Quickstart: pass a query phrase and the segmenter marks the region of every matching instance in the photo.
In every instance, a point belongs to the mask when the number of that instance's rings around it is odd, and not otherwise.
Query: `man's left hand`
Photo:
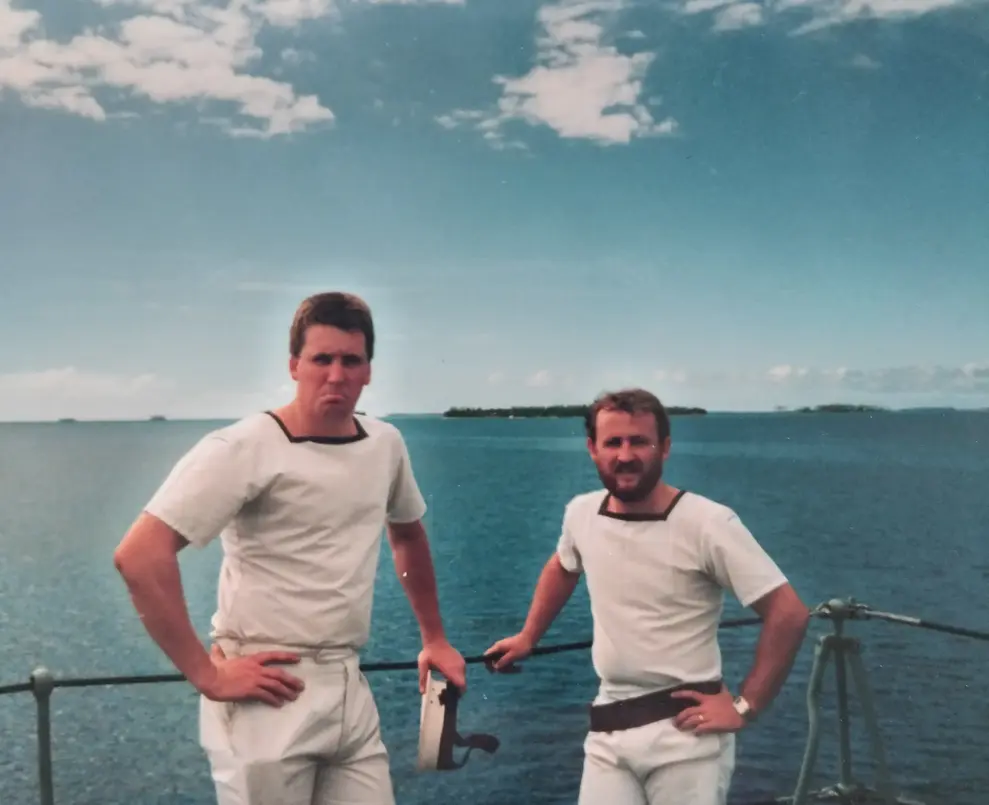
[[[670,695],[675,698],[692,700],[698,703],[694,706],[688,707],[674,718],[674,726],[683,731],[691,731],[696,734],[725,733],[737,732],[745,726],[747,722],[734,707],[732,694],[725,687],[718,694],[706,694],[690,690],[674,691]]]
[[[420,694],[425,692],[427,673],[431,668],[439,672],[462,692],[466,691],[466,664],[462,655],[445,640],[425,643],[423,648],[418,657],[419,682]]]

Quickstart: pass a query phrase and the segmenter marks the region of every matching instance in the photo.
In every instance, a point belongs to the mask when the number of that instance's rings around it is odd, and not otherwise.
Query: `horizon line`
[[[989,407],[983,406],[962,407],[958,406],[912,406],[898,408],[851,403],[823,403],[818,406],[812,405],[795,407],[763,409],[706,409],[700,406],[667,405],[666,408],[700,408],[708,415],[746,415],[828,413],[832,412],[812,410],[818,407],[834,405],[864,406],[867,410],[840,413],[878,413],[882,414],[920,412],[941,412],[974,413],[989,412]],[[154,418],[150,417],[114,418],[85,418],[63,417],[47,419],[0,419],[1,425],[16,424],[162,424],[170,422],[235,422],[251,414],[241,414],[230,416],[192,416],[170,417],[158,415]],[[378,415],[362,414],[377,419],[385,419],[393,417],[431,417],[455,419],[494,418],[490,417],[445,417],[445,411],[398,411]],[[446,410],[507,410],[513,408],[538,408],[571,407],[584,405],[584,403],[571,404],[488,406],[452,406]],[[521,419],[556,418],[579,418],[575,417],[526,417]]]

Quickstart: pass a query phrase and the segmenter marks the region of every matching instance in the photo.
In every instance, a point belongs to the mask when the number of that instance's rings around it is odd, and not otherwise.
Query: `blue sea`
[[[876,608],[978,629],[989,629],[989,413],[728,414],[675,418],[667,480],[732,505],[811,605],[849,595]],[[41,664],[60,676],[166,673],[174,670],[144,632],[110,558],[115,545],[175,460],[216,422],[0,424],[0,685],[24,680]],[[452,641],[466,654],[476,654],[522,625],[538,572],[556,543],[563,507],[570,497],[599,485],[577,420],[448,420],[438,417],[395,417],[409,444],[418,478],[430,505],[428,519],[446,624]],[[586,650],[530,659],[520,675],[494,676],[472,665],[459,719],[460,731],[492,731],[503,743],[494,757],[475,752],[463,770],[422,776],[415,772],[419,703],[414,671],[369,674],[381,710],[399,805],[470,802],[474,805],[561,805],[576,802],[588,703],[597,685]],[[989,791],[989,699],[983,687],[989,644],[872,620],[850,628],[861,640],[894,779],[904,793],[932,804],[984,805]],[[174,683],[117,688],[56,690],[52,703],[56,801],[62,805],[202,805],[215,801],[206,763],[197,744],[197,698],[186,684]],[[741,735],[732,802],[744,803],[794,791],[807,730],[806,688],[815,639],[829,628],[817,620],[788,682],[772,709]],[[34,699],[26,693],[0,697],[0,804],[29,805],[38,801]],[[415,623],[384,547],[367,662],[413,659],[418,649]],[[182,554],[181,565],[192,617],[205,642],[214,602],[219,545]],[[837,781],[834,673],[829,671],[824,688],[823,735],[814,788]],[[758,627],[722,631],[726,678],[736,686],[751,663]],[[547,636],[544,644],[587,639],[591,628],[583,584]],[[853,696],[852,728],[855,777],[870,783],[874,771],[857,700]],[[730,598],[725,617],[744,615]]]

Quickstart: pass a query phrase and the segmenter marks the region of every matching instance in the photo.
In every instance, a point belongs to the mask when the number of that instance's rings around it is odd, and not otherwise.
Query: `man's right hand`
[[[489,664],[489,668],[496,672],[510,672],[517,669],[512,668],[515,662],[525,659],[532,651],[534,647],[533,642],[523,631],[515,635],[499,640],[485,652],[484,656],[499,654],[503,655],[496,660]]]
[[[206,697],[215,701],[244,701],[257,700],[279,708],[286,701],[294,701],[305,685],[303,681],[277,667],[272,667],[267,663],[296,663],[300,660],[297,654],[276,651],[262,652],[241,657],[227,658],[219,647],[214,645],[209,653],[213,670],[202,679],[194,682],[195,687]]]

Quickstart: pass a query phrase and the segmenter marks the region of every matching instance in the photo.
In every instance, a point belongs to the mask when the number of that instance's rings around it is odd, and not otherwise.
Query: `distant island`
[[[445,411],[442,416],[448,418],[572,418],[576,417],[583,418],[589,409],[590,405],[553,405],[549,406],[515,406],[503,408],[452,407]],[[696,407],[682,407],[670,406],[666,408],[668,415],[704,415],[708,413],[705,409]]]
[[[888,408],[878,406],[854,404],[831,403],[810,407],[802,407],[794,410],[799,413],[868,413],[889,412]]]

